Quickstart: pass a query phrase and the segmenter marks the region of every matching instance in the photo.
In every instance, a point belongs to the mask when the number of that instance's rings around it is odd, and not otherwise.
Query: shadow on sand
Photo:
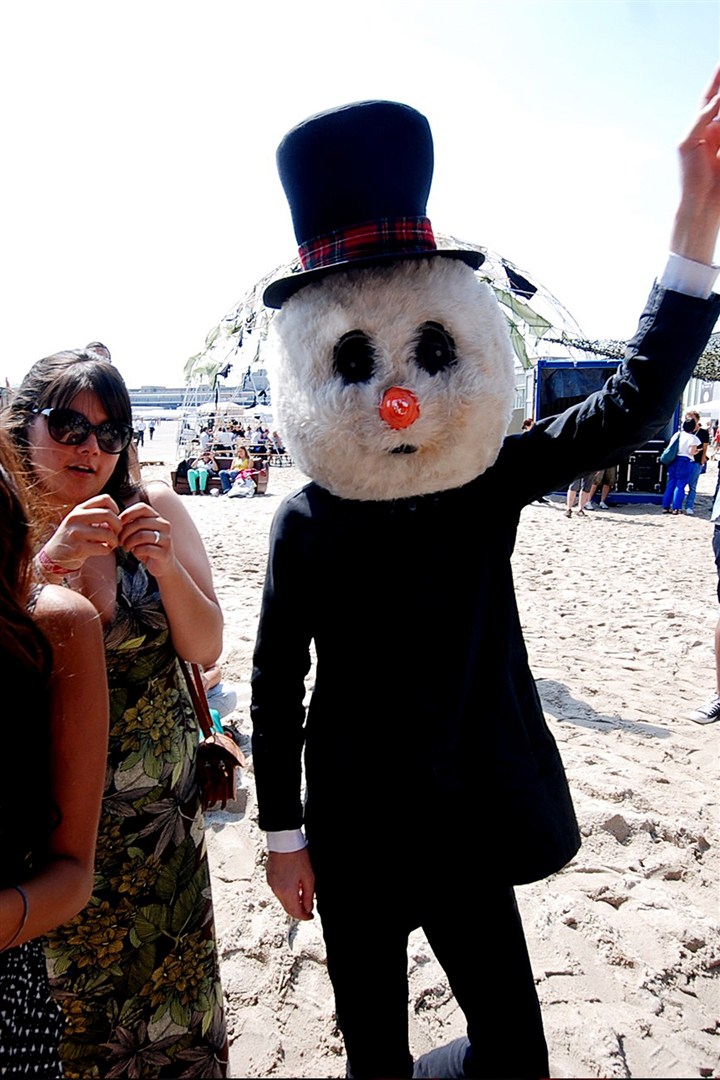
[[[577,726],[600,731],[620,730],[642,736],[663,739],[670,737],[670,730],[656,725],[624,719],[619,715],[609,715],[598,712],[585,701],[574,698],[566,686],[554,680],[539,678],[536,683],[544,711],[558,721],[572,723]]]

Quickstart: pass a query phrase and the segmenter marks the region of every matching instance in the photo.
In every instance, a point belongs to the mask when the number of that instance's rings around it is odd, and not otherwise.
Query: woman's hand
[[[117,503],[108,495],[102,494],[79,504],[70,511],[44,546],[44,553],[51,562],[69,571],[79,570],[88,558],[112,553],[120,543],[119,537],[122,528]]]
[[[146,488],[146,498],[150,501],[131,505],[122,512],[120,541],[123,547],[142,561],[157,580],[174,647],[181,658],[206,666],[215,662],[222,652],[222,615],[213,586],[210,565],[199,533],[181,498],[162,482],[150,482]],[[160,536],[156,544],[156,532]]]
[[[140,502],[130,506],[119,515],[121,530],[119,536],[119,543],[125,550],[134,554],[139,561],[143,563],[151,574],[158,580],[176,567],[176,555],[173,540],[171,523],[148,503]]]

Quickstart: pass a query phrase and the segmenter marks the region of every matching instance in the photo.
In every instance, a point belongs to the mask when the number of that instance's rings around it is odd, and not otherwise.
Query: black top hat
[[[264,304],[275,309],[304,286],[338,271],[384,264],[399,259],[442,256],[461,260],[475,269],[485,260],[479,251],[438,249],[426,211],[433,169],[433,142],[427,118],[409,106],[388,101],[363,101],[335,108],[308,118],[287,133],[277,150],[278,171],[289,203],[299,250],[301,270],[271,283],[264,291]]]

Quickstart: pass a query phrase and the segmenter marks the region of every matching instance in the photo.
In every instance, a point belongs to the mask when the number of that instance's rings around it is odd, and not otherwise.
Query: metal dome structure
[[[519,267],[503,256],[485,247],[467,242],[446,234],[436,233],[438,248],[480,250],[486,258],[475,274],[492,288],[507,320],[519,374],[535,366],[538,359],[552,357],[576,361],[591,358],[618,360],[623,356],[625,342],[612,339],[591,340],[586,338],[573,316],[553,294],[529,272]],[[235,374],[236,398],[253,390],[256,372],[266,372],[270,359],[268,334],[275,312],[265,307],[262,300],[264,290],[271,281],[301,269],[296,259],[272,270],[255,283],[242,298],[207,335],[203,349],[187,360],[184,369],[185,382],[191,387],[200,383],[216,388],[218,376],[228,381],[231,369]],[[720,379],[720,335],[715,334],[699,361],[696,376],[705,379]]]

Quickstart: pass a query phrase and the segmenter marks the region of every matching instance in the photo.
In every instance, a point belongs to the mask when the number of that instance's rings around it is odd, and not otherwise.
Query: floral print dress
[[[156,581],[135,557],[120,550],[117,554],[117,615],[104,631],[110,698],[110,723],[108,769],[97,846],[94,893],[87,907],[74,919],[50,934],[46,951],[53,994],[64,1010],[67,1024],[60,1050],[66,1077],[224,1077],[227,1047],[203,821],[195,775],[197,723],[172,644]]]

